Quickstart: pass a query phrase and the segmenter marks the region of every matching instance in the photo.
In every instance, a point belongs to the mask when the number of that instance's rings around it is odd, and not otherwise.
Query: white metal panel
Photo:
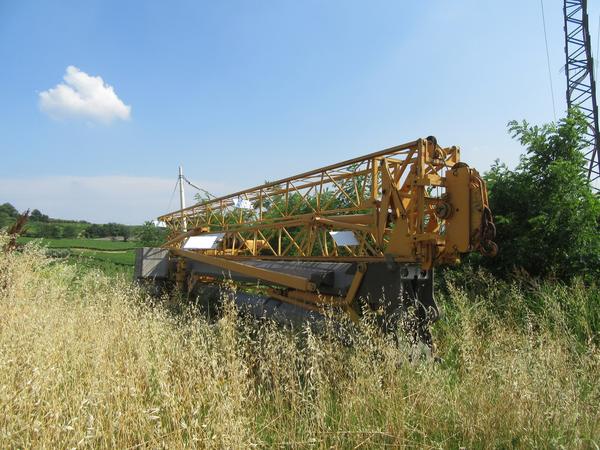
[[[216,249],[218,244],[222,239],[225,233],[215,233],[213,234],[207,234],[196,236],[191,236],[184,242],[183,249]]]
[[[332,237],[337,245],[342,246],[355,246],[359,244],[359,243],[352,231],[330,231],[329,233]]]

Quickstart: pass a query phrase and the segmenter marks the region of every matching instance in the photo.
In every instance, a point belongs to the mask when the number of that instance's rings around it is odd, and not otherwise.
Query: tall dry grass
[[[353,345],[342,345],[335,336],[316,336],[307,331],[293,334],[267,323],[245,322],[230,309],[220,321],[210,324],[191,310],[175,315],[160,305],[155,305],[125,279],[110,278],[95,272],[80,273],[75,266],[50,263],[35,247],[28,247],[23,253],[0,256],[0,448],[68,448],[91,447],[143,448],[217,447],[222,448],[272,447],[313,448],[406,447],[427,448],[544,447],[597,448],[600,443],[600,354],[594,337],[572,332],[560,309],[540,313],[521,305],[527,296],[522,287],[502,288],[488,279],[488,294],[478,296],[453,287],[443,300],[447,314],[434,328],[443,362],[409,359],[407,349],[367,327],[351,334]],[[591,294],[582,284],[569,287],[537,288],[539,296],[589,299]],[[494,309],[502,297],[507,302],[502,314]]]

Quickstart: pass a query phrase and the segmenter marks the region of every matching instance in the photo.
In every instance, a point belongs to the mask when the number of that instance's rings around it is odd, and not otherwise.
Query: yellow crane
[[[356,321],[367,307],[380,315],[382,324],[389,329],[408,322],[414,337],[430,343],[428,325],[439,316],[433,296],[433,268],[438,265],[459,263],[461,254],[476,251],[488,256],[496,253],[495,234],[485,183],[477,171],[461,161],[459,147],[440,147],[434,137],[428,137],[221,197],[209,199],[159,217],[170,230],[170,236],[161,249],[139,249],[135,273],[140,278],[169,279],[191,292],[200,285],[230,278],[243,285],[262,286],[261,294],[238,294],[236,302],[256,315],[267,315],[277,309],[277,317],[314,318],[327,309],[341,312]],[[409,310],[413,317],[407,320]]]

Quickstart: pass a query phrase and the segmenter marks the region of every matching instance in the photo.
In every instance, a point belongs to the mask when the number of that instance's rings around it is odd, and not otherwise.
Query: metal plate
[[[191,236],[184,242],[183,247],[185,249],[216,249],[219,242],[223,239],[224,233],[215,233],[213,234],[207,234],[196,236]]]

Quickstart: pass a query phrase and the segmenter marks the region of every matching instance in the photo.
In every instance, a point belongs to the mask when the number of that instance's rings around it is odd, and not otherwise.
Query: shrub
[[[511,122],[508,127],[512,133],[527,149],[527,154],[521,157],[521,162],[514,171],[497,162],[486,176],[490,194],[490,203],[497,227],[497,239],[500,251],[496,258],[486,260],[482,263],[496,274],[504,276],[516,269],[522,268],[532,275],[544,277],[552,276],[564,280],[579,276],[590,280],[597,279],[600,274],[600,198],[593,194],[586,178],[581,148],[584,143],[585,119],[579,111],[573,111],[556,125],[532,126],[525,122]]]

